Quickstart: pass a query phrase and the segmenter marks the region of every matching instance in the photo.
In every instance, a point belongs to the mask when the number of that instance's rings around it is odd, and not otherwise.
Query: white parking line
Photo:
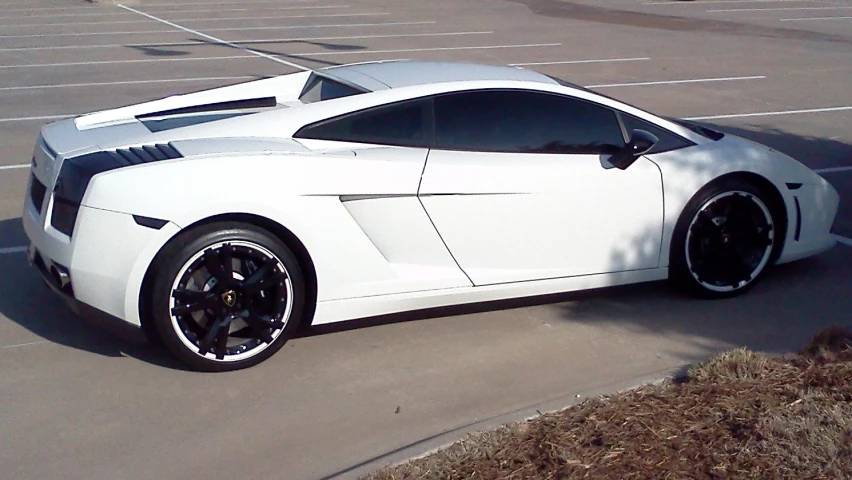
[[[852,106],[841,106],[839,107],[834,107],[820,108],[782,111],[765,112],[719,115],[694,117],[684,118],[687,120],[707,120],[716,119],[739,118],[762,116],[769,116],[786,115],[808,113],[817,113],[852,110]]]
[[[15,117],[0,118],[0,123],[20,122],[27,121],[46,120],[50,120],[68,118],[75,115],[46,115],[42,116]],[[15,168],[18,166],[11,166],[5,168]]]
[[[744,80],[765,79],[765,76],[745,76],[741,77],[728,77],[712,78],[692,79],[680,80],[660,81],[644,82],[622,83],[612,84],[590,85],[586,88],[609,88],[614,87],[637,86],[662,85],[713,82],[722,82]]]
[[[0,248],[0,254],[10,254],[21,253],[26,252],[27,248],[26,246],[22,246],[20,247],[14,247]]]
[[[209,77],[187,78],[164,79],[129,81],[103,82],[64,84],[31,85],[8,87],[0,87],[0,91],[37,90],[44,89],[67,88],[92,87],[127,85],[152,84],[165,83],[175,83],[196,82],[226,80],[238,80],[256,78],[251,76],[228,76],[224,77]]]
[[[778,19],[781,21],[815,21],[838,20],[847,20],[852,19],[852,16],[838,16],[836,17],[808,17],[790,18],[786,18]]]
[[[285,60],[276,57],[268,54],[247,48],[198,31],[180,25],[122,4],[117,4],[118,7],[135,13],[194,35],[197,35],[222,45],[237,49],[256,56],[278,63],[302,70],[310,70],[310,68]]]
[[[639,61],[651,60],[649,57],[635,57],[633,58],[622,58],[600,59],[578,60],[559,61],[541,62],[519,63],[507,64],[510,66],[524,66],[547,65],[572,64],[595,63],[620,62]]]
[[[820,174],[825,173],[844,172],[848,171],[852,171],[852,166],[846,166],[844,167],[831,167],[818,169],[814,169],[815,172]]]
[[[53,11],[57,10],[61,11],[70,10],[93,10],[93,5],[71,5],[65,6],[37,7],[21,8],[17,9],[3,8],[11,5],[14,6],[20,5],[20,0],[18,2],[6,3],[0,3],[0,7],[5,12]],[[226,1],[220,1],[218,2],[179,3],[165,4],[146,4],[146,7],[152,7],[163,6],[167,7],[172,6],[213,5],[221,5],[231,3]],[[283,3],[279,0],[260,0],[251,2],[240,2],[244,5],[249,4]],[[317,0],[289,0],[289,3],[300,3],[316,1]]]
[[[195,22],[213,22],[243,20],[268,20],[291,19],[320,18],[364,17],[369,16],[385,16],[391,14],[384,12],[366,12],[363,13],[327,14],[305,15],[269,16],[259,17],[229,17],[174,19],[176,21],[186,22],[190,21]],[[35,27],[42,28],[46,27],[63,26],[100,25],[132,24],[149,23],[151,19],[138,19],[132,20],[96,22],[61,23],[0,25],[0,28],[30,28]]]
[[[0,4],[0,8],[2,8],[4,13],[11,12],[22,12],[45,11],[56,11],[93,10],[97,10],[98,8],[91,5],[73,5],[63,6],[41,7],[37,7],[19,8],[15,9],[11,8],[4,8],[9,5],[20,5],[20,2],[14,2],[12,3],[4,3]]]
[[[76,17],[114,16],[123,15],[127,15],[127,12],[123,12],[115,10],[110,10],[109,12],[89,13],[55,14],[35,15],[7,16],[1,17],[4,19],[13,20],[17,19],[36,18]],[[267,10],[297,10],[320,9],[351,8],[351,5],[326,5],[324,6],[303,6],[281,7],[271,7]],[[252,9],[240,8],[220,8],[218,9],[194,10],[182,11],[188,13],[220,12],[247,11],[252,11]],[[115,6],[121,6],[119,3]],[[166,14],[171,12],[162,12]]]
[[[358,51],[334,52],[321,52],[298,54],[301,56],[306,57],[335,55],[349,55],[362,54],[385,53],[417,52],[440,51],[470,50],[489,49],[529,48],[538,47],[560,46],[561,43],[540,43],[536,44],[521,44],[499,45],[471,46],[449,47],[416,48],[408,49],[370,50]]]
[[[151,13],[164,14],[192,13],[209,12],[228,12],[251,11],[255,11],[258,9],[248,8],[217,8],[215,9],[198,9],[176,10],[156,11]],[[290,10],[324,9],[347,8],[351,8],[351,5],[326,5],[322,6],[298,6],[276,7],[265,7],[263,11]],[[149,6],[145,4],[146,10],[147,10]]]
[[[231,56],[202,57],[188,58],[149,58],[126,60],[83,61],[77,62],[38,64],[0,65],[0,69],[15,69],[51,67],[74,66],[103,65],[144,63],[167,62],[180,62],[203,61],[242,59],[255,59],[255,56],[247,55],[235,55]]]
[[[184,2],[172,3],[146,4],[146,7],[167,7],[201,5],[217,5],[230,4],[232,1],[215,1],[211,2]],[[247,5],[251,5],[273,3],[282,3],[281,0],[255,0],[248,2],[240,2]],[[316,1],[317,0],[288,0],[288,3],[304,3]]]
[[[721,9],[705,10],[709,13],[732,12],[744,12],[767,11],[795,11],[818,10],[827,10],[850,9],[852,6],[833,6],[829,7],[789,7],[767,8],[755,8],[733,9]]]
[[[30,167],[30,164],[17,164],[15,165],[10,165],[0,166],[0,170],[21,169]]]
[[[283,42],[302,42],[336,40],[391,38],[428,37],[478,35],[485,34],[492,34],[494,31],[465,31],[463,32],[442,32],[407,34],[388,34],[345,36],[303,37],[296,37],[265,39],[233,40],[232,42],[238,44],[265,44]],[[113,44],[60,46],[40,47],[0,48],[0,52],[7,51],[19,51],[42,50],[77,49],[120,48],[155,48],[189,46],[200,46],[205,44],[197,42],[185,42],[147,43]]]
[[[438,23],[435,21],[417,21],[415,22],[395,22],[373,23],[339,24],[295,25],[251,27],[233,27],[205,29],[208,32],[237,31],[280,30],[297,29],[332,28],[363,27],[398,26],[415,25],[425,25]],[[173,30],[150,30],[148,31],[122,31],[79,33],[34,34],[16,35],[0,35],[0,39],[25,38],[62,37],[73,36],[123,35],[145,35],[149,34],[178,33]]]
[[[43,341],[38,341],[16,344],[8,345],[4,345],[0,346],[0,350],[4,350],[9,349],[21,347],[38,345],[47,343],[51,343],[50,342],[46,340],[41,340]]]

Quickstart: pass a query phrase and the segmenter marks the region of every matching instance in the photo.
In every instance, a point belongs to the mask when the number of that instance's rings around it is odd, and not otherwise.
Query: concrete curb
[[[546,401],[472,423],[417,441],[381,455],[374,457],[347,469],[324,477],[320,480],[355,480],[365,475],[387,467],[402,464],[432,454],[445,448],[473,433],[495,429],[506,424],[525,421],[538,417],[543,414],[558,412],[576,405],[591,397],[614,394],[634,389],[645,385],[661,383],[681,376],[693,364],[683,364],[679,366],[653,371],[638,376],[598,385],[592,388],[557,397]]]

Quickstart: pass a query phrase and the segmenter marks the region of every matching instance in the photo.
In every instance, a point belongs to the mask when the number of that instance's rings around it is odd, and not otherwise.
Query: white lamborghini
[[[690,122],[661,117],[556,78],[520,68],[451,62],[389,61],[346,65],[290,74],[84,115],[43,126],[35,148],[22,220],[31,243],[28,257],[50,286],[80,314],[108,320],[140,338],[155,338],[191,368],[213,372],[254,366],[279,350],[299,325],[314,325],[433,307],[580,290],[670,278],[706,297],[730,297],[752,288],[769,266],[814,255],[836,244],[830,232],[839,203],[838,193],[823,178],[792,158],[764,146]]]

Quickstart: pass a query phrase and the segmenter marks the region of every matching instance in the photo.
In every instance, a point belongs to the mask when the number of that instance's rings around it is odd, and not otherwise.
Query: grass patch
[[[852,479],[852,331],[834,327],[822,330],[798,353],[774,357],[742,349],[726,352],[690,369],[684,378],[585,401],[565,410],[469,436],[434,454],[362,477],[366,480],[547,479],[763,479]]]

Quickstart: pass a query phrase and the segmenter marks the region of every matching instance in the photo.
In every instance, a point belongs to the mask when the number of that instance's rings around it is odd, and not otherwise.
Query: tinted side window
[[[612,153],[625,144],[615,111],[584,101],[550,94],[516,91],[485,91],[481,92],[467,92],[437,97],[435,101],[436,148],[484,151],[571,154],[589,154]]]
[[[293,137],[299,138],[344,141],[402,146],[426,146],[430,142],[427,133],[428,116],[427,102],[418,100],[395,104],[354,113],[306,126],[299,130]]]
[[[635,129],[640,129],[645,130],[654,135],[659,139],[658,143],[648,152],[649,154],[665,152],[693,145],[693,143],[661,128],[630,115],[622,113],[621,117],[628,135]]]

